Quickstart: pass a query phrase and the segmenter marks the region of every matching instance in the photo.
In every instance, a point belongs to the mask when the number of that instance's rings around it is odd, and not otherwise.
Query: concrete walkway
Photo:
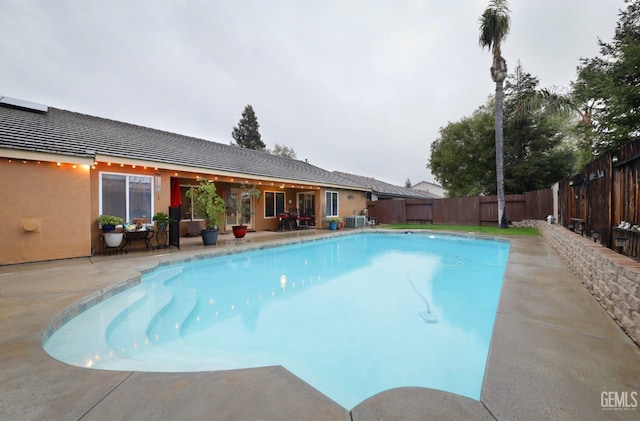
[[[151,373],[100,371],[70,366],[53,359],[41,347],[41,332],[51,318],[81,298],[118,282],[139,276],[138,270],[166,259],[182,259],[186,256],[211,253],[196,239],[184,240],[181,249],[167,249],[46,263],[0,267],[0,419],[13,420],[305,420],[388,420],[462,419],[535,420],[560,419],[581,420],[640,419],[640,350],[613,321],[562,262],[542,237],[510,237],[512,244],[497,316],[481,399],[477,401],[436,390],[417,388],[402,388],[385,391],[364,401],[350,411],[341,407],[281,367],[198,373]],[[248,240],[240,242],[223,236],[216,252],[254,247],[264,243],[299,241],[301,237],[325,235],[326,231],[310,231],[289,233],[249,233]],[[638,404],[625,410],[603,407],[602,392],[616,392],[619,397],[628,396],[627,405]]]

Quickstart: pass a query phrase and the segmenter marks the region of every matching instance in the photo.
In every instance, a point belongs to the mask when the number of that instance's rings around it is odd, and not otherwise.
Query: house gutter
[[[63,153],[48,153],[36,151],[32,151],[9,148],[0,148],[0,154],[3,158],[35,161],[58,162],[68,164],[91,165],[95,162],[92,155],[65,154]]]

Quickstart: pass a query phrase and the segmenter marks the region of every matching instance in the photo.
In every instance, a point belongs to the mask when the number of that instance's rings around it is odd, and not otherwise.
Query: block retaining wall
[[[562,259],[603,307],[631,338],[636,344],[640,345],[640,263],[632,259],[594,242],[591,238],[581,236],[559,225],[553,225],[543,221],[527,221],[538,228],[547,241],[558,253]]]

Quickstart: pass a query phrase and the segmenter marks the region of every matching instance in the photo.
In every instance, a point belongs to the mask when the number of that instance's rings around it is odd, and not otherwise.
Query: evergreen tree
[[[509,193],[521,193],[549,187],[554,182],[571,174],[574,162],[574,155],[564,141],[565,136],[563,132],[566,118],[542,102],[537,110],[522,112],[540,92],[536,90],[539,82],[537,78],[524,71],[519,62],[514,72],[507,77],[505,89],[505,190]]]
[[[265,150],[266,146],[264,142],[261,140],[261,136],[259,132],[259,124],[254,111],[251,105],[247,105],[242,113],[242,117],[239,121],[238,125],[233,128],[232,136],[238,146],[250,149],[259,150]]]

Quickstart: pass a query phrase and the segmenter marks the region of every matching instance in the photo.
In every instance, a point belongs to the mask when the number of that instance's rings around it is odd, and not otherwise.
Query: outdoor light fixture
[[[162,179],[160,174],[155,174],[155,189],[156,193],[160,193],[161,189],[161,185]]]
[[[627,239],[626,237],[615,237],[615,244],[618,249],[619,254],[623,254],[623,250],[626,243]]]
[[[598,238],[599,238],[600,234],[600,232],[596,230],[591,230],[591,235],[593,238],[594,243],[596,243]]]

